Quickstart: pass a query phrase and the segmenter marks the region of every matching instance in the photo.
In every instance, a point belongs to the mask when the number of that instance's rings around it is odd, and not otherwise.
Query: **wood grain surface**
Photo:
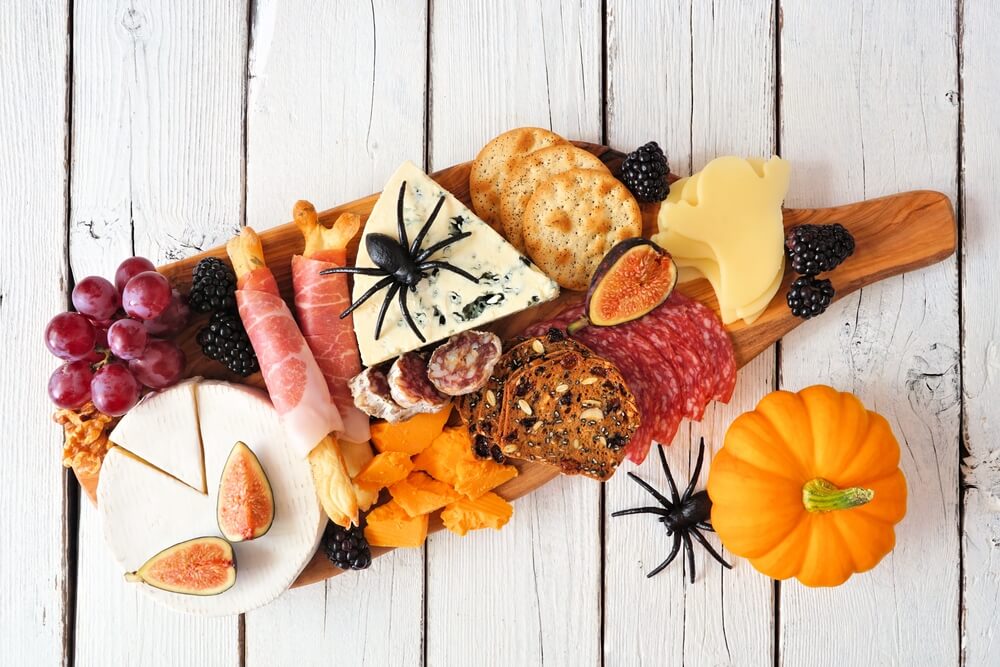
[[[0,101],[0,350],[4,482],[0,502],[7,529],[0,545],[0,664],[44,665],[492,664],[557,665],[993,665],[1000,589],[1000,465],[997,458],[996,252],[998,63],[994,45],[1000,10],[983,0],[815,3],[798,0],[635,0],[342,2],[83,0],[60,4],[20,0],[0,4],[0,69],[7,91]],[[607,514],[645,498],[624,474],[602,486],[562,477],[519,500],[510,526],[461,539],[439,531],[422,550],[402,550],[377,559],[372,568],[290,591],[264,610],[216,623],[174,617],[123,584],[106,550],[96,513],[59,468],[59,435],[40,394],[47,375],[59,363],[41,349],[39,333],[50,316],[66,307],[72,282],[89,273],[110,274],[123,256],[139,251],[165,263],[219,244],[246,222],[263,229],[285,221],[294,199],[309,197],[321,208],[374,192],[403,158],[437,168],[469,159],[492,134],[526,122],[626,150],[653,138],[666,148],[674,172],[687,175],[718,154],[782,154],[794,164],[788,206],[814,208],[921,188],[939,190],[956,202],[961,251],[955,259],[860,289],[766,349],[741,370],[732,404],[711,406],[702,423],[684,425],[666,455],[678,479],[689,474],[699,434],[716,449],[729,422],[771,389],[824,381],[855,392],[889,418],[901,442],[912,502],[895,550],[878,568],[831,592],[766,580],[740,559],[726,572],[696,553],[697,581],[688,585],[678,564],[649,581],[644,575],[670,544],[644,521],[609,518]],[[658,465],[646,464],[639,474],[662,485]]]

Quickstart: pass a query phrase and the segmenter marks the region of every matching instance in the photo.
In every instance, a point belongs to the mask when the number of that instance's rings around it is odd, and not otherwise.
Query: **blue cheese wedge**
[[[397,238],[397,204],[401,184],[406,183],[403,205],[403,215],[407,237],[411,245],[441,197],[445,198],[442,208],[421,244],[421,249],[467,231],[472,235],[444,248],[426,259],[444,261],[473,275],[477,282],[450,271],[432,269],[407,296],[408,310],[426,341],[421,341],[404,320],[397,298],[390,301],[379,338],[375,339],[376,320],[388,291],[382,289],[354,311],[354,327],[363,362],[370,366],[443,339],[461,331],[472,329],[554,298],[559,294],[558,285],[457,199],[410,162],[405,162],[388,181],[367,222],[358,252],[356,267],[375,267],[366,250],[366,238],[375,232]],[[356,300],[378,281],[379,277],[356,275],[352,297]]]

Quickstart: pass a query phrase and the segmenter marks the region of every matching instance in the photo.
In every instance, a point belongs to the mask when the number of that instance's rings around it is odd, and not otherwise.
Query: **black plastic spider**
[[[672,500],[668,499],[631,471],[627,474],[657,500],[662,507],[648,506],[612,512],[613,517],[627,515],[647,513],[659,515],[659,519],[666,527],[668,535],[673,535],[673,544],[668,557],[646,576],[651,578],[668,566],[675,558],[679,552],[682,541],[687,556],[691,583],[695,582],[694,554],[691,540],[692,536],[705,548],[714,559],[727,569],[733,569],[709,543],[700,530],[714,531],[710,521],[712,503],[705,489],[694,493],[694,487],[701,471],[704,455],[705,443],[702,437],[695,468],[684,494],[680,496],[666,460],[662,444],[658,446],[659,456],[670,489]]]
[[[381,233],[369,234],[366,238],[366,248],[372,262],[379,268],[341,267],[322,270],[321,274],[356,274],[383,277],[356,300],[339,316],[342,320],[376,293],[385,288],[389,288],[379,312],[375,328],[375,340],[379,338],[386,313],[392,298],[398,294],[399,307],[408,325],[421,342],[427,342],[412,319],[407,302],[408,291],[415,291],[416,285],[433,270],[449,270],[477,284],[478,279],[469,273],[444,261],[428,260],[432,255],[446,247],[471,236],[471,232],[456,233],[422,250],[420,246],[442,207],[447,196],[442,195],[411,245],[408,241],[403,214],[403,205],[407,182],[403,181],[400,187],[397,204],[397,220],[398,240]]]

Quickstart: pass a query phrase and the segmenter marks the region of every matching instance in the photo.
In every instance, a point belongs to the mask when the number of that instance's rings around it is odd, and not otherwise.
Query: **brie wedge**
[[[378,232],[398,240],[397,207],[401,186],[406,184],[403,200],[403,214],[407,239],[411,245],[443,195],[443,205],[420,246],[425,249],[453,235],[468,232],[472,235],[430,255],[427,260],[446,262],[473,275],[476,283],[449,270],[431,269],[407,296],[408,309],[425,340],[421,341],[405,322],[397,297],[389,303],[380,337],[375,340],[375,325],[387,291],[382,289],[354,311],[354,327],[364,365],[370,366],[443,339],[463,330],[471,329],[553,298],[560,292],[556,284],[454,196],[431,179],[411,162],[405,162],[388,181],[367,222],[358,252],[356,267],[370,268],[375,266],[366,249],[367,237]],[[374,285],[381,277],[356,275],[352,298],[357,299]]]
[[[118,446],[111,449],[103,462],[98,487],[98,508],[105,537],[112,554],[124,572],[133,571],[162,549],[192,538],[219,534],[216,518],[218,483],[228,455],[236,441],[242,441],[255,452],[270,481],[275,501],[275,519],[268,533],[255,540],[233,544],[237,565],[236,585],[219,595],[205,597],[168,592],[143,584],[135,584],[147,595],[176,610],[194,614],[216,616],[242,613],[270,602],[290,586],[314,555],[326,522],[315,493],[308,462],[293,455],[274,408],[262,391],[212,380],[190,385],[196,392],[197,412],[176,418],[196,419],[204,452],[207,494],[202,494],[145,463]],[[147,434],[166,420],[163,415],[139,412],[136,429],[148,422]],[[157,451],[146,451],[155,460],[164,458]],[[200,451],[196,462],[201,465]]]

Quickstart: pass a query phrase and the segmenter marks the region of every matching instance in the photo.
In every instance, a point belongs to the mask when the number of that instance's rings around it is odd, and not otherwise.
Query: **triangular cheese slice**
[[[173,477],[201,493],[206,493],[206,488],[196,392],[196,380],[189,380],[162,391],[147,395],[142,401],[126,414],[110,434],[109,440],[150,465]]]
[[[404,181],[403,214],[407,238],[411,245],[443,195],[444,203],[420,246],[426,248],[452,235],[470,231],[472,235],[433,254],[429,259],[446,262],[475,276],[476,283],[448,270],[432,270],[407,296],[408,309],[425,340],[421,341],[405,322],[397,296],[389,304],[380,336],[375,340],[375,324],[388,290],[380,290],[354,312],[354,326],[363,362],[369,366],[448,337],[457,332],[474,328],[558,296],[558,286],[461,202],[410,162],[405,162],[388,181],[367,222],[359,248],[356,267],[375,267],[366,249],[367,236],[375,233],[386,234],[398,240],[397,207],[400,190]],[[353,296],[356,300],[378,281],[379,277],[355,276]]]

